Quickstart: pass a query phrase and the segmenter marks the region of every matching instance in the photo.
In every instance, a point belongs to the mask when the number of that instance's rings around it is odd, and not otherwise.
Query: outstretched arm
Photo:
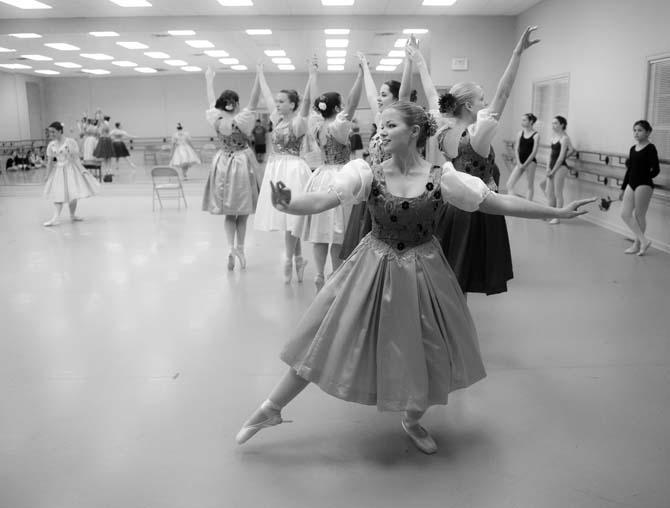
[[[371,110],[373,119],[376,119],[379,113],[379,108],[377,100],[378,92],[369,68],[369,63],[366,57],[361,51],[357,53],[363,72],[363,76],[365,91],[369,106]]]
[[[214,91],[214,82],[215,72],[211,67],[207,67],[205,74],[206,82],[206,88],[208,103],[211,108],[213,108],[215,103],[216,103],[216,99]]]
[[[330,191],[308,192],[291,198],[291,190],[284,186],[283,182],[279,182],[275,183],[271,181],[271,197],[273,206],[282,212],[293,215],[308,215],[317,214],[336,207],[341,204],[335,193]]]
[[[401,79],[401,83],[399,91],[398,99],[406,102],[410,101],[412,88],[413,66],[413,62],[408,52],[406,50],[404,59],[403,72]],[[418,49],[418,43],[413,35],[412,35],[407,45],[414,45]]]
[[[301,105],[300,111],[299,113],[301,117],[306,118],[309,116],[311,108],[312,98],[312,82],[316,79],[318,66],[316,61],[310,61],[309,65],[309,78],[304,91],[303,98]]]
[[[358,73],[356,79],[347,99],[347,104],[345,109],[345,113],[348,120],[352,119],[358,106],[362,92],[363,80],[363,70],[362,65],[359,64],[359,68]]]
[[[543,205],[509,194],[501,194],[490,192],[484,200],[479,206],[479,211],[490,214],[497,215],[506,215],[534,219],[548,219],[552,218],[567,219],[573,218],[588,213],[586,210],[579,210],[579,208],[587,204],[594,202],[598,198],[591,198],[574,201],[562,208],[554,208]]]
[[[493,114],[497,114],[499,118],[503,111],[507,101],[511,93],[512,89],[518,70],[522,54],[525,50],[538,43],[540,40],[530,40],[532,34],[537,28],[535,25],[527,28],[515,47],[509,63],[499,83],[494,97],[488,109]]]
[[[249,101],[247,108],[250,112],[256,109],[259,101],[260,95],[260,89],[259,78],[258,74],[257,74],[253,85]]]
[[[271,114],[276,110],[276,104],[274,98],[265,78],[262,63],[257,66],[257,72],[256,76],[259,83],[261,93],[265,102],[265,103]]]

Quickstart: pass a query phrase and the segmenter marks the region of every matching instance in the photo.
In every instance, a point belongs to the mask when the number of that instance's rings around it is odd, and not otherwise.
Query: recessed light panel
[[[0,53],[14,52],[16,51],[15,49],[11,49],[2,47],[0,47]]]
[[[242,64],[231,65],[231,69],[241,71],[248,70],[247,66]]]
[[[32,67],[27,65],[21,64],[0,64],[0,67],[13,70],[31,69]]]
[[[170,35],[175,36],[192,36],[196,34],[196,32],[192,30],[169,30],[166,32]]]
[[[398,58],[383,58],[379,60],[379,65],[388,66],[396,66],[402,62],[402,59]]]
[[[39,38],[43,37],[39,34],[33,33],[14,33],[9,35],[16,38],[26,39],[35,38]]]
[[[186,72],[199,72],[203,70],[199,67],[195,66],[185,66],[180,69]]]
[[[120,35],[116,32],[110,31],[101,31],[97,32],[89,32],[89,34],[95,37],[117,37]]]
[[[180,66],[178,67],[187,66],[188,62],[182,60],[174,59],[165,60],[165,64],[172,66]]]
[[[222,58],[218,61],[225,65],[235,65],[239,64],[239,60],[236,58]]]
[[[214,44],[209,41],[205,40],[188,40],[187,39],[186,44],[192,47],[200,49],[209,48],[213,48]]]
[[[162,52],[145,52],[144,55],[155,59],[169,59],[170,55],[166,53]]]
[[[135,67],[134,70],[141,73],[154,73],[159,72],[155,69],[150,67]]]
[[[395,66],[391,66],[379,65],[376,67],[376,71],[382,71],[386,72],[395,71],[396,67]]]
[[[36,73],[46,75],[59,75],[60,73],[59,71],[44,69],[40,69],[42,70],[35,70]]]
[[[450,6],[456,3],[457,0],[423,0],[423,6]]]
[[[403,34],[424,34],[428,33],[428,29],[420,28],[409,28],[403,30]]]
[[[330,65],[342,65],[346,63],[346,59],[344,58],[328,58],[327,60],[327,64]]]
[[[66,43],[47,43],[44,45],[50,48],[62,51],[75,51],[80,50],[80,48],[76,46]]]
[[[27,55],[22,55],[22,57],[28,59],[36,61],[52,61],[53,59],[49,57],[37,54],[25,54]]]
[[[74,69],[83,67],[79,64],[71,62],[55,62],[54,65],[65,68]]]
[[[350,6],[354,5],[354,0],[321,0],[323,6]]]
[[[22,9],[51,9],[52,7],[36,0],[0,0],[0,2]]]
[[[111,72],[107,70],[103,69],[82,69],[81,72],[82,72],[95,75],[103,75],[110,74]]]
[[[326,68],[330,71],[342,71],[344,70],[344,66],[342,65],[330,65]]]
[[[406,46],[408,39],[406,38],[401,38],[397,39],[394,45],[395,48],[403,48]]]
[[[393,58],[404,58],[405,56],[405,51],[403,50],[392,50],[388,52],[388,57]]]
[[[96,53],[91,54],[85,53],[80,55],[81,57],[90,59],[103,61],[104,60],[111,60],[115,59],[112,56],[104,54]]]
[[[134,62],[130,61],[113,61],[112,64],[121,67],[135,67],[138,65]]]
[[[277,67],[281,70],[295,70],[295,66],[291,64],[281,64]]]
[[[326,56],[329,57],[346,57],[347,53],[347,50],[327,50],[326,52]]]
[[[127,49],[147,49],[149,46],[145,44],[139,42],[133,41],[119,41],[121,42],[116,42],[116,44]]]
[[[121,7],[151,7],[152,4],[146,0],[109,0],[113,3]]]
[[[327,48],[347,48],[349,43],[348,39],[326,39],[325,44]]]
[[[246,32],[249,35],[272,35],[272,30],[268,29],[247,29]]]
[[[291,64],[292,62],[290,58],[286,57],[274,57],[273,59],[272,57],[272,62],[276,64]]]
[[[205,50],[204,53],[208,56],[215,58],[227,57],[230,56],[228,52],[224,50]]]
[[[228,7],[253,6],[253,4],[252,0],[218,0],[221,5]]]
[[[286,54],[284,50],[265,50],[265,54],[270,57],[281,57],[286,56]]]

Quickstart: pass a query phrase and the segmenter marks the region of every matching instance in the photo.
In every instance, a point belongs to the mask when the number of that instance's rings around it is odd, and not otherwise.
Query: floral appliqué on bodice
[[[386,160],[391,159],[391,154],[387,153],[383,148],[382,140],[378,132],[370,139],[368,151],[370,156],[370,164],[373,165],[380,164]]]
[[[491,145],[488,157],[484,158],[475,151],[470,142],[470,136],[467,129],[459,141],[458,156],[452,160],[454,167],[458,171],[467,173],[479,178],[487,184],[494,179],[494,174],[499,173],[495,161],[495,152]]]
[[[73,160],[77,154],[76,149],[77,149],[76,144],[73,148],[67,140],[60,145],[55,142],[51,143],[51,148],[52,149],[48,150],[47,157],[51,158],[55,157],[57,164],[62,165]]]
[[[343,165],[349,162],[350,158],[350,149],[349,144],[343,144],[336,140],[330,133],[326,132],[325,138],[325,142],[322,142],[320,135],[316,136],[322,152],[324,164],[329,165]]]
[[[424,192],[418,196],[409,198],[395,196],[388,191],[382,166],[377,164],[372,167],[373,179],[367,205],[372,217],[372,236],[398,251],[401,251],[424,244],[432,239],[435,228],[435,215],[437,211],[443,204],[441,190],[442,168],[438,166],[432,167]]]
[[[273,131],[271,135],[273,149],[274,153],[282,155],[288,155],[299,156],[304,135],[297,137],[290,122],[286,123],[282,121]]]
[[[247,137],[239,128],[235,123],[233,123],[231,134],[227,135],[222,134],[217,128],[216,131],[219,143],[222,151],[229,154],[245,150],[249,145],[249,141]]]

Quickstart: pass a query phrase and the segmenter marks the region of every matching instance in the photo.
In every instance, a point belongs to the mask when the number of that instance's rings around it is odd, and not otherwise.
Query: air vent
[[[158,38],[163,38],[172,37],[172,36],[166,33],[155,33],[150,35],[153,37]]]
[[[21,61],[25,61],[30,59],[23,57],[17,57],[12,60]]]
[[[395,36],[398,34],[395,32],[376,32],[375,35],[376,37]]]
[[[169,69],[161,68],[156,68],[155,70],[158,72],[164,72],[168,70]]]

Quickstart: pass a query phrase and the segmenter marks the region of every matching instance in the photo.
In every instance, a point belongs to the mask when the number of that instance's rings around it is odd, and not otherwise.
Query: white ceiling
[[[172,73],[186,74],[178,67],[172,67],[159,60],[145,56],[144,51],[160,51],[194,66],[204,68],[211,64],[219,72],[238,72],[186,44],[187,39],[205,39],[214,43],[216,49],[225,50],[252,71],[259,60],[265,59],[267,72],[281,72],[264,54],[265,49],[283,48],[298,71],[305,71],[305,60],[315,54],[320,59],[322,71],[326,68],[325,28],[351,28],[344,72],[354,72],[357,64],[355,54],[359,49],[369,55],[373,66],[392,49],[404,28],[440,29],[440,18],[446,15],[516,15],[542,0],[459,0],[453,7],[421,7],[421,0],[356,0],[355,7],[322,7],[320,0],[254,0],[254,7],[223,7],[215,0],[150,0],[154,6],[147,8],[120,8],[108,0],[41,0],[55,8],[47,10],[23,10],[0,3],[0,47],[15,49],[9,53],[0,53],[0,64],[21,63],[32,66],[29,70],[10,71],[0,68],[4,72],[16,72],[35,75],[35,69],[58,70],[64,76],[82,75],[81,70],[59,68],[54,62],[75,62],[89,69],[105,69],[112,72],[108,76],[141,75],[132,69],[115,66],[109,61],[98,62],[81,57],[81,53],[102,53],[113,56],[115,60],[129,60],[139,65],[161,69],[159,74]],[[80,47],[81,51],[59,51],[43,45],[51,42],[65,42]],[[116,41],[137,41],[147,45],[150,49],[130,50],[117,45]],[[166,31],[176,29],[193,29],[197,36],[181,37],[168,36]],[[250,36],[245,33],[246,28],[269,28],[274,32],[269,36]],[[7,34],[17,32],[35,32],[44,36],[39,39],[17,39]],[[88,31],[117,31],[121,37],[97,38],[90,36]],[[42,62],[23,60],[21,55],[36,54],[51,57],[53,61]],[[420,36],[425,48],[430,46],[430,33]]]

